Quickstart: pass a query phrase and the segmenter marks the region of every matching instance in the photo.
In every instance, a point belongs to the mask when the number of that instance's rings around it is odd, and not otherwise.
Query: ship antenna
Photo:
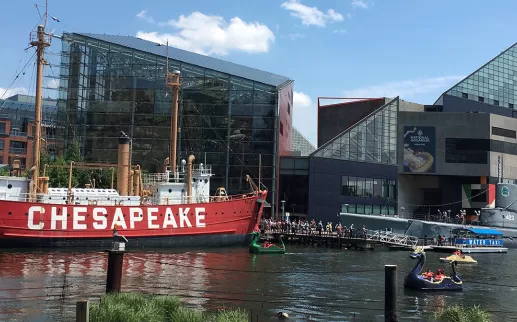
[[[174,179],[178,178],[177,177],[176,172],[177,147],[178,121],[178,108],[179,92],[180,84],[179,80],[180,76],[180,71],[176,70],[171,74],[169,73],[168,52],[168,41],[167,39],[166,50],[166,86],[171,88],[172,95],[171,98],[171,112],[170,141],[169,145],[170,149],[169,154],[169,162],[170,170],[172,171]]]
[[[50,37],[45,32],[45,25],[38,25],[37,30],[30,33],[30,46],[36,48],[37,58],[36,96],[35,101],[34,130],[34,157],[32,171],[32,180],[30,188],[30,195],[31,201],[35,202],[39,180],[41,133],[42,91],[44,65],[48,64],[44,57],[44,51],[46,47],[50,46]],[[48,6],[47,7],[45,12],[46,20],[47,18]],[[48,1],[45,3],[48,5]]]
[[[259,161],[258,178],[258,190],[260,193],[261,187],[261,154],[259,154]]]

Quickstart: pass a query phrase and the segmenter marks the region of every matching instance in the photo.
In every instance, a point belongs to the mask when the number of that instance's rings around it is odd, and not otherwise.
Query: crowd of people
[[[313,219],[310,221],[301,219],[292,221],[287,221],[268,219],[262,221],[261,230],[272,233],[277,232],[295,234],[327,236],[335,234],[342,237],[366,237],[367,230],[364,224],[362,229],[355,229],[352,223],[351,227],[343,226],[340,221],[334,225],[331,221],[324,224],[321,220],[317,222]]]

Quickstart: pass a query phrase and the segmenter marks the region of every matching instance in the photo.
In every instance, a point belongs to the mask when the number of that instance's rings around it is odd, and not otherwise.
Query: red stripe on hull
[[[64,239],[111,238],[113,234],[113,227],[117,224],[119,233],[129,239],[134,238],[173,236],[191,236],[229,234],[237,234],[242,235],[249,234],[256,226],[260,220],[262,213],[263,206],[256,201],[260,198],[264,200],[268,192],[262,192],[257,195],[228,201],[177,205],[163,205],[135,206],[69,205],[7,201],[0,201],[0,239],[27,238],[50,239]]]

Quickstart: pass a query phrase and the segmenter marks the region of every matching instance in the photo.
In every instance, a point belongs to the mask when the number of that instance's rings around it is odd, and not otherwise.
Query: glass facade
[[[370,163],[379,163],[397,165],[397,114],[399,106],[398,96],[365,118],[318,149],[312,156],[316,157],[355,161],[362,161]]]
[[[295,152],[300,152],[301,156],[307,156],[309,155],[317,149],[296,129],[293,126],[292,131],[291,150]]]
[[[344,213],[362,214],[373,215],[397,215],[396,209],[397,208],[393,206],[383,205],[355,204],[341,204],[341,212]]]
[[[514,45],[499,55],[479,69],[455,85],[444,94],[446,94],[499,106],[516,109],[517,103],[517,46]],[[440,104],[439,99],[436,104]]]
[[[165,84],[166,58],[162,56],[137,50],[77,34],[65,34],[62,49],[60,96],[58,107],[58,120],[65,125],[62,135],[65,139],[64,146],[77,139],[86,162],[117,162],[117,140],[122,130],[132,138],[132,163],[141,165],[143,169],[152,172],[161,172],[164,159],[168,157],[171,115],[171,95]],[[169,59],[169,71],[179,70],[181,74],[180,111],[178,149],[178,159],[186,159],[189,154],[194,154],[197,162],[210,164],[214,173],[211,185],[212,193],[219,187],[226,187],[229,193],[234,194],[249,191],[249,186],[245,180],[246,174],[258,178],[259,154],[261,155],[262,182],[269,190],[274,192],[277,157],[275,138],[277,127],[278,88],[175,60]],[[274,193],[269,193],[269,199],[273,197]]]

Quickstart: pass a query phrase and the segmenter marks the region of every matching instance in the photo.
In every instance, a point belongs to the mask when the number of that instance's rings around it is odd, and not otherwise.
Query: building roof
[[[515,43],[501,52],[496,56],[463,79],[448,89],[438,97],[434,104],[440,106],[443,95],[450,95],[477,101],[483,97],[483,102],[514,109],[517,104],[517,97],[513,94],[517,89],[517,54],[517,43]]]
[[[290,78],[278,75],[253,68],[211,57],[195,53],[169,46],[168,53],[169,58],[175,60],[220,72],[240,77],[275,87],[280,87],[285,84],[292,81]],[[129,48],[164,57],[166,57],[166,46],[157,46],[156,43],[131,36],[110,35],[86,33],[74,33],[76,34]]]
[[[480,235],[503,235],[503,233],[499,231],[494,229],[476,228],[457,228],[459,229],[454,229],[454,231],[459,231],[464,230],[469,231],[475,234]]]

